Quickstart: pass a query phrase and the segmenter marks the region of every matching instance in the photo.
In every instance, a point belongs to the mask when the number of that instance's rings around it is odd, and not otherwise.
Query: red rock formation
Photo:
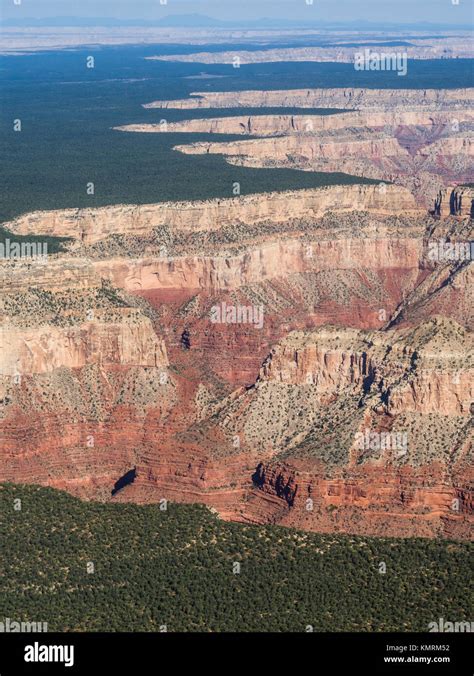
[[[3,335],[10,347],[0,355],[0,480],[38,483],[63,488],[80,497],[119,501],[156,502],[165,499],[207,503],[224,518],[255,523],[279,523],[312,530],[378,534],[468,537],[472,521],[472,341],[467,313],[457,323],[447,318],[468,307],[472,285],[465,266],[432,262],[426,256],[426,237],[469,237],[465,216],[457,214],[450,220],[389,219],[378,211],[286,222],[286,229],[274,230],[275,221],[255,224],[253,206],[237,243],[228,241],[207,217],[198,225],[204,243],[194,244],[194,233],[168,258],[107,254],[108,225],[95,249],[76,242],[70,252],[51,258],[46,267],[33,263],[1,264],[5,282],[0,295]],[[265,307],[264,325],[211,322],[211,308],[221,304]],[[408,433],[408,452],[357,446],[357,436],[367,431],[384,434]],[[135,480],[112,495],[116,483],[133,468]],[[58,216],[53,227],[68,229]],[[431,316],[443,305],[443,318]],[[21,222],[33,227],[27,216]]]

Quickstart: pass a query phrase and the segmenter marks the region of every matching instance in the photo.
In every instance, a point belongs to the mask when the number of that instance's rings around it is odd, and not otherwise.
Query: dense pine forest
[[[83,502],[57,490],[37,487],[2,484],[0,488],[0,620],[47,622],[49,631],[149,631],[189,632],[274,631],[278,632],[331,631],[428,631],[428,623],[439,619],[462,621],[472,618],[472,604],[469,591],[471,544],[423,539],[398,539],[312,534],[275,526],[252,526],[225,522],[203,505],[142,505]]]

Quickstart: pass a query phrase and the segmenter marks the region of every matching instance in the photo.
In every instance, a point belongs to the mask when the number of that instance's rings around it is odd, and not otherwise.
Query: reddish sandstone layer
[[[4,420],[2,436],[2,480],[31,481],[63,488],[81,497],[109,499],[115,482],[131,468],[136,468],[136,480],[115,496],[113,500],[156,501],[163,499],[204,502],[217,509],[222,517],[256,523],[275,522],[313,530],[398,535],[432,535],[453,534],[460,538],[469,535],[471,494],[465,465],[472,442],[467,439],[450,468],[437,461],[420,466],[383,464],[376,461],[358,465],[354,459],[344,466],[329,468],[321,461],[288,458],[284,463],[267,452],[250,451],[242,433],[242,450],[234,446],[225,421],[230,415],[238,426],[247,414],[250,398],[258,396],[258,389],[238,389],[218,413],[217,426],[208,427],[207,416],[213,415],[213,405],[206,411],[196,404],[200,383],[192,378],[194,354],[176,347],[172,358],[179,371],[185,368],[186,378],[170,370],[164,384],[157,380],[156,369],[151,369],[153,389],[149,390],[149,368],[104,366],[92,378],[86,367],[69,372],[64,390],[54,373],[38,378],[24,376],[16,391],[7,393],[15,400]],[[389,367],[377,365],[381,347],[367,348],[375,353],[364,357],[357,346],[358,332],[349,332],[346,345],[331,347],[334,336],[347,334],[340,331],[328,335],[326,329],[313,335],[321,344],[320,353],[303,332],[282,343],[281,350],[274,352],[262,368],[258,386],[289,381],[285,374],[294,372],[293,387],[306,386],[308,372],[318,400],[330,397],[350,386],[363,390],[366,379],[382,377],[385,389],[391,388],[389,380],[399,377]],[[426,414],[469,416],[469,410],[460,402],[472,399],[472,372],[463,371],[457,380],[440,371],[439,355],[429,356],[429,351],[423,359],[437,358],[434,366],[415,378],[409,388],[413,400],[397,398],[397,392],[405,392],[399,384],[388,399],[387,411],[391,417],[411,409]],[[188,432],[195,415],[204,415],[204,437]],[[412,356],[401,345],[400,354],[390,358],[412,362]],[[91,407],[98,400],[101,421]],[[51,386],[59,398],[50,402]],[[28,444],[24,444],[22,430],[28,430]],[[290,343],[303,339],[301,350]],[[235,418],[238,409],[244,417]],[[459,498],[459,509],[452,507]],[[194,364],[197,374],[201,365]]]

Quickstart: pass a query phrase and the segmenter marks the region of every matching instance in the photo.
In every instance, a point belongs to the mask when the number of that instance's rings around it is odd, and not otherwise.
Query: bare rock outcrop
[[[198,133],[221,134],[237,134],[262,137],[283,135],[308,134],[315,132],[327,132],[349,128],[368,129],[383,129],[400,125],[430,127],[437,125],[447,125],[453,129],[458,128],[461,123],[474,121],[474,112],[469,109],[452,111],[401,110],[395,112],[391,110],[381,111],[358,111],[326,115],[303,114],[291,115],[267,115],[233,116],[217,118],[201,118],[172,122],[164,121],[160,123],[150,124],[143,123],[118,126],[113,129],[126,132],[151,133]]]
[[[88,322],[74,326],[58,327],[50,324],[24,328],[13,324],[0,323],[0,337],[2,349],[0,353],[0,374],[12,376],[37,374],[51,372],[59,368],[78,369],[90,364],[97,364],[104,368],[111,365],[126,366],[160,367],[165,369],[168,364],[165,344],[158,339],[152,327],[150,320],[136,313],[122,312],[119,322],[109,322],[98,316]]]
[[[318,218],[328,211],[348,212],[357,210],[383,214],[421,214],[424,210],[404,188],[387,184],[382,191],[378,185],[342,185],[304,190],[256,194],[234,198],[189,202],[169,202],[145,205],[122,205],[98,208],[32,212],[4,224],[4,228],[21,235],[33,234],[75,238],[85,243],[93,243],[112,234],[128,234],[141,235],[149,233],[159,226],[166,225],[172,229],[192,231],[209,230],[218,230],[228,224],[241,222],[251,224],[268,221],[285,223],[290,218]]]
[[[474,217],[474,188],[466,186],[461,186],[453,188],[452,187],[439,191],[434,204],[433,213],[444,218],[451,215],[456,216],[463,216]]]
[[[292,333],[274,349],[263,366],[259,378],[260,382],[278,382],[296,385],[312,384],[320,395],[335,395],[345,388],[356,388],[365,398],[373,393],[379,398],[388,414],[392,416],[404,412],[437,413],[441,415],[470,416],[474,393],[474,342],[471,335],[453,322],[442,318],[434,318],[416,328],[395,332],[372,333],[340,328],[323,328],[310,333]]]
[[[327,88],[323,89],[310,89],[221,92],[192,92],[189,98],[174,100],[160,100],[145,104],[144,108],[175,109],[278,107],[357,109],[394,110],[406,109],[419,110],[426,108],[434,110],[453,110],[470,108],[474,99],[474,89],[469,88],[459,89],[374,89],[352,88]]]
[[[198,93],[185,100],[152,102],[144,107],[192,109],[211,107],[265,106],[331,108],[351,111],[327,115],[257,115],[187,120],[174,123],[163,120],[158,124],[123,125],[115,128],[123,132],[162,133],[190,132],[216,134],[234,134],[251,137],[245,140],[205,141],[175,146],[175,150],[188,154],[222,154],[230,164],[261,168],[280,168],[322,172],[339,172],[406,186],[425,207],[431,206],[437,194],[448,186],[470,182],[474,173],[474,125],[471,110],[474,89],[446,90],[404,90],[324,89],[259,92],[218,92]]]

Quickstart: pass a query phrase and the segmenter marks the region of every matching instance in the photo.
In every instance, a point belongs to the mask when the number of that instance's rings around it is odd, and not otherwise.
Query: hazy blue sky
[[[432,23],[455,24],[466,23],[466,29],[472,22],[474,0],[459,0],[459,4],[453,4],[453,0],[314,0],[314,5],[307,5],[305,0],[167,0],[167,4],[161,5],[159,0],[21,0],[21,5],[15,5],[13,0],[0,0],[3,18],[66,16],[91,17],[113,17],[123,19],[158,19],[170,14],[197,13],[228,20],[241,21],[267,17],[314,21],[364,21],[402,23],[427,22]]]

